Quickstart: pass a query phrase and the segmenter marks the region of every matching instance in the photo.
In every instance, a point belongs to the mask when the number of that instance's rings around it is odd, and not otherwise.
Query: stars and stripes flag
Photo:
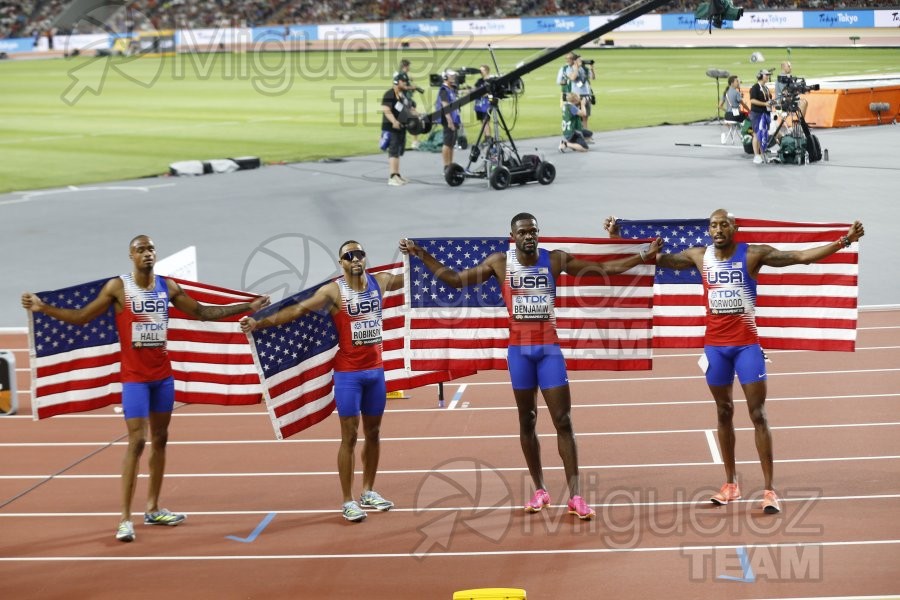
[[[652,368],[652,290],[654,265],[636,266],[624,274],[608,277],[597,274],[575,277],[564,274],[558,279],[555,309],[557,331],[568,368],[574,370],[636,370]],[[509,315],[503,300],[501,282],[492,277],[484,283],[459,290],[446,285],[434,276],[418,258],[407,256],[404,261],[408,266],[406,293],[410,309],[408,338],[409,368],[425,370],[450,369],[505,369],[509,332]],[[494,252],[505,252],[512,247],[509,237],[491,238],[430,238],[413,240],[445,265],[457,270],[474,267]],[[610,260],[635,254],[646,246],[646,241],[573,238],[540,238],[540,247],[549,250],[560,249],[587,260]]]
[[[112,305],[104,314],[82,326],[68,324],[41,313],[29,313],[29,334],[33,417],[40,419],[62,414],[87,411],[121,402],[119,340],[116,328],[114,309]],[[175,379],[176,401],[190,403],[232,405],[253,404],[261,402],[261,390],[250,350],[237,323],[239,316],[211,322],[196,321],[170,304],[167,347]],[[62,289],[37,294],[45,303],[62,308],[81,308],[95,298],[109,278]],[[190,281],[175,279],[186,293],[203,304],[226,305],[251,301],[255,296],[247,293]]]
[[[813,264],[777,268],[763,267],[758,276],[756,321],[762,347],[772,349],[786,349],[854,351],[856,338],[858,287],[858,243]],[[653,312],[654,346],[660,348],[702,347],[705,328],[705,313],[701,276],[697,269],[675,270],[656,267]],[[801,223],[738,218],[736,240],[752,244],[767,244],[782,250],[800,250],[832,242],[845,235],[851,225],[839,223]],[[690,247],[711,245],[707,219],[681,220],[617,220],[622,238],[642,239],[661,236],[664,245],[660,253],[676,253]]]
[[[332,317],[327,312],[322,314],[310,313],[288,323],[255,331],[248,335],[263,384],[266,403],[277,439],[287,438],[328,417],[335,409],[333,394],[333,360],[338,350],[338,335]],[[385,293],[382,300],[383,358],[387,391],[405,390],[472,374],[472,370],[461,369],[453,374],[443,370],[406,370],[403,360],[405,323],[402,289]],[[275,313],[282,308],[298,303],[312,296],[327,281],[312,288],[302,291],[263,310],[253,316],[260,319]],[[368,269],[373,274],[386,271],[395,274],[402,273],[402,262]]]

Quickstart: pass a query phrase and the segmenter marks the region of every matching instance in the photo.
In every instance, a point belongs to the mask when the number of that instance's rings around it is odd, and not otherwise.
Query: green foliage
[[[411,59],[413,82],[427,89],[425,95],[415,95],[421,111],[432,109],[435,90],[428,87],[428,73],[491,62],[486,50],[445,51],[397,50],[380,52],[320,52],[183,55],[166,58],[84,58],[3,62],[0,66],[0,149],[0,192],[131,178],[164,173],[173,161],[255,155],[267,162],[312,160],[324,157],[377,153],[381,98],[401,57]],[[750,49],[655,49],[591,47],[584,54],[596,60],[596,107],[588,127],[596,131],[698,121],[716,114],[716,83],[704,74],[710,68],[727,69],[750,84],[761,64],[749,62]],[[554,82],[561,59],[525,76],[525,96],[501,103],[505,117],[520,138],[556,136],[560,127],[559,87]],[[896,71],[896,49],[818,49],[796,48],[791,57],[796,75],[809,78]],[[504,73],[539,55],[535,50],[500,50],[496,55]],[[788,54],[782,48],[768,48],[766,67],[775,68]],[[475,129],[471,103],[463,110],[466,123]]]

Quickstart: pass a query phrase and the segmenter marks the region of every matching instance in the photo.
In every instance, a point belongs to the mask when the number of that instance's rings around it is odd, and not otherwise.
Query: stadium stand
[[[107,24],[110,29],[122,32],[169,28],[205,28],[221,26],[246,26],[338,23],[401,20],[504,18],[526,16],[552,16],[612,14],[632,3],[627,1],[612,0],[444,0],[437,2],[426,0],[203,0],[195,1],[173,0],[137,0],[126,4],[126,10],[119,10]],[[70,0],[0,0],[0,38],[31,37],[44,34],[52,25],[53,19],[62,12]],[[888,8],[896,5],[888,0],[737,0],[737,4],[748,10],[810,9],[823,10],[842,10]],[[658,12],[693,12],[699,1],[675,0]],[[78,23],[72,33],[92,33],[100,30],[83,21]]]

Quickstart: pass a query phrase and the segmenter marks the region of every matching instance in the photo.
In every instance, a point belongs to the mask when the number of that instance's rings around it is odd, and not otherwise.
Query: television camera
[[[816,91],[820,89],[820,84],[815,84],[809,85],[804,78],[797,77],[790,75],[779,75],[777,80],[782,86],[782,110],[791,112],[798,110],[798,100],[800,95],[807,93],[811,91]]]
[[[718,28],[722,28],[724,21],[737,21],[743,16],[744,8],[735,7],[732,0],[709,0],[700,4],[695,11],[694,15],[697,20],[708,20],[710,33],[713,27]]]
[[[429,86],[438,88],[442,86],[445,78],[452,74],[456,75],[456,85],[461,87],[466,84],[466,75],[475,75],[480,74],[480,70],[478,68],[466,67],[462,67],[457,69],[448,69],[439,74],[429,74]]]

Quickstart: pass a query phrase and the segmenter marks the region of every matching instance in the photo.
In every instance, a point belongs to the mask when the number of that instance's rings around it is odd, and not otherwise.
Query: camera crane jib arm
[[[672,0],[645,0],[634,5],[619,16],[571,41],[550,51],[502,76],[487,80],[484,86],[476,89],[439,110],[408,123],[408,128],[413,134],[428,133],[433,119],[440,122],[446,114],[455,110],[486,95],[491,95],[496,98],[502,98],[508,95],[516,82],[523,76],[569,53],[635,19],[659,7],[668,4]]]

